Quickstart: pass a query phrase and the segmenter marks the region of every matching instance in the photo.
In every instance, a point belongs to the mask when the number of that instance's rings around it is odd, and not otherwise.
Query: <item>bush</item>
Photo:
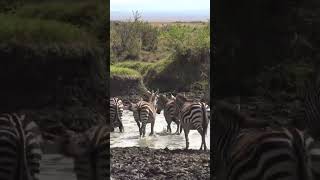
[[[137,12],[133,14],[134,20],[129,19],[128,21],[124,22],[113,22],[111,25],[111,44],[111,53],[114,59],[138,59],[140,55],[140,50],[152,51],[157,49],[158,40],[159,32],[157,27],[153,27],[150,23],[141,21],[140,19],[141,15]]]
[[[210,45],[210,27],[208,23],[206,26],[191,27],[193,26],[174,24],[166,27],[165,26],[166,30],[162,31],[161,38],[163,38],[166,46],[173,52],[177,59],[194,60],[201,60],[203,55],[209,55]]]

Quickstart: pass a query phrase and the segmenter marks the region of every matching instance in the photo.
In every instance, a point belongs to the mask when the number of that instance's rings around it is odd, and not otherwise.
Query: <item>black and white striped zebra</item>
[[[140,138],[141,137],[145,137],[145,134],[146,124],[149,123],[151,124],[151,129],[150,136],[154,134],[154,127],[156,115],[156,103],[158,94],[158,90],[157,92],[154,92],[152,91],[149,96],[149,101],[147,102],[148,101],[141,100],[136,103],[132,103],[130,102],[128,109],[131,111],[133,111],[133,115],[139,129]]]
[[[166,97],[167,96],[161,94],[157,100],[156,108],[157,110],[157,114],[161,114],[160,113],[163,109],[164,113],[164,116],[167,123],[167,132],[170,132],[171,134],[171,123],[174,122],[177,124],[177,129],[175,133],[175,134],[179,134],[179,131],[180,121],[178,117],[177,112],[175,109],[175,97],[170,98],[170,99]]]
[[[202,138],[202,140],[200,150],[202,150],[203,145],[205,150],[207,149],[206,145],[205,138],[207,132],[208,124],[208,118],[207,113],[206,104],[202,102],[188,100],[187,98],[180,94],[178,94],[175,101],[176,111],[178,112],[180,121],[180,134],[183,128],[185,136],[186,142],[186,149],[190,148],[189,147],[189,140],[188,135],[190,130],[197,130],[200,134]]]
[[[112,127],[113,132],[115,127],[119,127],[120,132],[123,132],[124,129],[122,121],[122,117],[124,106],[122,100],[116,97],[114,97],[110,99],[110,121],[113,128]]]
[[[5,113],[0,115],[0,179],[11,180],[37,180],[39,175],[40,167],[40,162],[42,155],[42,151],[40,146],[42,142],[42,138],[38,127],[35,122],[25,117],[27,116],[14,113],[8,114]]]
[[[77,179],[78,180],[104,180],[109,179],[110,175],[110,129],[105,125],[97,125],[92,127],[84,132],[76,132],[69,130],[64,129],[64,133],[62,136],[52,135],[55,139],[54,140],[57,144],[59,148],[59,152],[66,156],[74,159],[74,169]]]
[[[295,128],[271,128],[267,121],[256,121],[245,116],[227,104],[218,102],[216,105],[214,113],[213,138],[213,145],[215,148],[215,170],[218,174],[216,179],[223,180],[247,180],[251,179],[268,180],[278,179],[289,180],[298,180],[302,179],[311,180],[318,179],[319,165],[320,150],[317,143],[306,133]]]

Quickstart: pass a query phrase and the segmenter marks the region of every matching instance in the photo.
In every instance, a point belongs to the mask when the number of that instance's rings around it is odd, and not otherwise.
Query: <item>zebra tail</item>
[[[207,134],[208,122],[207,113],[206,108],[204,104],[205,103],[201,103],[201,105],[203,113],[203,119],[202,123],[203,131],[203,135],[206,135]]]

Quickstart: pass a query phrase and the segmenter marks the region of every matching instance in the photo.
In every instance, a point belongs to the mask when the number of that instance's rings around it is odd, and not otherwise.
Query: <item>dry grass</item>
[[[161,27],[169,25],[177,24],[191,26],[205,26],[207,22],[193,21],[189,22],[171,21],[173,22],[169,21],[162,21],[164,22],[158,21],[154,21],[156,22],[149,22],[154,26]]]

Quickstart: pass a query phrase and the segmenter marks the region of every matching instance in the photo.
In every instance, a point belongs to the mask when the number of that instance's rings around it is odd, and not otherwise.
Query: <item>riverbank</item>
[[[126,148],[111,148],[111,177],[116,180],[123,180],[128,179],[135,180],[139,179],[140,180],[147,180],[155,179],[153,180],[164,179],[199,179],[203,180],[210,179],[210,156],[209,151],[189,150],[182,150],[156,149],[133,147]]]

